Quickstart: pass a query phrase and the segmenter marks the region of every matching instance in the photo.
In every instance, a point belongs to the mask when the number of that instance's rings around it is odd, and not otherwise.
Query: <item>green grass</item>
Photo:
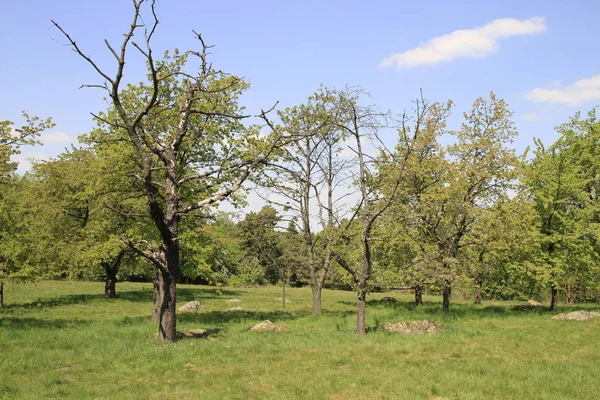
[[[150,284],[122,283],[118,285],[119,299],[103,299],[101,283],[51,281],[34,284],[6,285],[6,308],[0,314],[0,398],[17,399],[432,399],[598,399],[598,371],[600,367],[600,320],[582,321],[556,321],[544,310],[512,310],[515,303],[455,304],[447,316],[440,312],[439,297],[425,297],[426,305],[417,309],[410,303],[411,297],[392,294],[400,300],[397,304],[384,304],[374,301],[391,293],[371,294],[367,312],[368,326],[391,322],[428,319],[444,324],[446,330],[440,334],[410,336],[374,331],[362,338],[355,334],[354,296],[351,292],[323,291],[324,315],[317,317],[310,316],[310,289],[288,289],[290,302],[284,311],[276,299],[281,296],[279,288],[223,289],[221,294],[213,287],[179,285],[178,305],[195,299],[203,302],[208,310],[198,313],[180,313],[177,328],[223,328],[220,333],[199,339],[184,338],[172,345],[162,346],[154,339],[158,327],[150,319],[152,290]],[[265,319],[290,330],[286,333],[249,333],[247,328]],[[581,309],[598,310],[596,303],[557,310]],[[225,312],[231,306],[243,306],[247,312]],[[226,304],[228,298],[239,298],[242,303]]]

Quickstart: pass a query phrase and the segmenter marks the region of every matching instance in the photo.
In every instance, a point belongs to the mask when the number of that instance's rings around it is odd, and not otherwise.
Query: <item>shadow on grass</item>
[[[121,301],[140,302],[151,303],[153,298],[153,290],[149,288],[140,290],[124,291],[118,292],[116,299],[109,299],[105,298],[103,293],[93,294],[73,294],[50,298],[39,299],[26,303],[18,304],[9,304],[4,307],[4,310],[21,309],[29,309],[48,308],[73,305],[78,304],[84,304],[96,301],[104,301],[108,302]],[[230,290],[220,290],[216,288],[177,288],[178,301],[183,302],[200,299],[224,298],[237,296],[241,292]]]
[[[302,311],[280,311],[276,310],[274,311],[257,312],[251,311],[225,311],[201,312],[197,313],[191,312],[182,312],[177,314],[177,318],[178,322],[187,323],[199,323],[212,326],[219,326],[220,324],[237,323],[247,323],[252,325],[265,320],[270,320],[274,322],[279,321],[293,320],[306,317],[311,315],[310,310]]]
[[[203,339],[218,335],[220,333],[226,330],[222,328],[215,328],[211,329],[199,329],[177,330],[177,340],[188,339]]]
[[[527,317],[537,314],[543,314],[552,315],[558,313],[565,313],[578,310],[584,310],[591,311],[600,310],[600,305],[587,303],[568,305],[559,305],[555,311],[550,311],[548,306],[542,305],[541,306],[506,304],[507,305],[478,305],[461,303],[451,304],[449,313],[441,311],[441,302],[424,302],[423,306],[417,306],[412,302],[383,302],[379,300],[370,300],[366,302],[368,308],[394,310],[422,315],[426,317],[434,317],[448,319],[471,317],[478,318],[509,317]],[[355,307],[357,303],[350,301],[340,301],[337,303]]]
[[[55,319],[49,320],[34,318],[21,318],[5,317],[0,319],[0,328],[15,329],[29,329],[33,328],[44,329],[61,329],[75,327],[79,327],[91,324],[92,321],[76,319]]]

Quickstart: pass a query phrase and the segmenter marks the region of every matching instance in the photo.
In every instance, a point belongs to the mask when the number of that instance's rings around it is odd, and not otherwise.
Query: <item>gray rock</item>
[[[199,302],[197,301],[192,301],[178,308],[178,311],[197,311],[204,310],[205,306]]]

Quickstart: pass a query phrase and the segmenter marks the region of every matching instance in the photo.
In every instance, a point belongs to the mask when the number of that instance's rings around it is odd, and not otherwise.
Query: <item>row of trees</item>
[[[105,91],[110,108],[93,115],[98,127],[80,138],[83,147],[69,149],[53,161],[37,164],[29,175],[17,177],[9,158],[23,145],[30,144],[52,122],[32,119],[16,132],[9,121],[1,125],[2,196],[0,200],[0,283],[9,277],[54,276],[89,277],[104,274],[106,297],[114,297],[117,276],[154,276],[154,316],[159,323],[159,339],[167,343],[176,339],[176,284],[182,280],[216,283],[294,283],[312,286],[313,314],[321,314],[321,288],[334,282],[357,290],[357,332],[365,334],[366,294],[375,287],[408,287],[414,290],[416,303],[421,305],[423,288],[437,288],[443,293],[443,311],[449,311],[452,287],[460,280],[474,283],[477,303],[485,295],[504,298],[533,297],[548,287],[552,294],[551,307],[555,308],[559,290],[566,290],[568,302],[597,296],[599,287],[597,231],[597,146],[599,125],[593,111],[584,120],[578,115],[559,129],[562,138],[547,149],[538,141],[533,157],[519,156],[509,146],[517,134],[507,104],[492,93],[488,99],[477,99],[458,130],[451,130],[447,122],[454,105],[417,99],[410,110],[397,116],[364,103],[365,93],[355,87],[336,90],[321,88],[303,104],[275,113],[274,108],[247,115],[237,100],[249,85],[240,78],[215,69],[209,61],[209,47],[197,33],[200,51],[168,52],[157,60],[150,45],[158,24],[154,1],[134,0],[132,23],[119,47],[105,43],[116,64],[112,73],[103,69],[56,23],[77,54],[99,74],[102,83],[88,85]],[[240,189],[250,182],[259,187],[270,206],[235,223],[212,207],[224,199],[241,206],[245,201]],[[142,56],[147,67],[147,82],[124,85],[123,78],[131,50]],[[141,33],[142,43],[133,41]]]

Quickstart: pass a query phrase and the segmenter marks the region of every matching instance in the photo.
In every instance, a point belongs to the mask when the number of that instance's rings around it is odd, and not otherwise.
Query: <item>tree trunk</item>
[[[321,306],[321,299],[322,287],[319,285],[313,285],[311,289],[312,289],[312,315],[320,315],[322,311]]]
[[[100,262],[105,270],[105,298],[116,298],[116,291],[117,275],[126,252],[125,250],[121,250],[117,256],[111,262],[105,261]]]
[[[551,294],[550,311],[554,311],[556,309],[556,305],[558,300],[558,290],[556,287],[552,287],[551,290]]]
[[[161,294],[163,291],[161,286],[162,276],[161,272],[157,269],[155,278],[153,282],[153,302],[152,317],[152,321],[158,322],[160,318],[160,309],[162,302],[162,296]]]
[[[415,305],[417,306],[421,306],[423,305],[422,294],[422,288],[420,285],[416,285],[414,286],[415,296]]]
[[[283,275],[282,284],[283,282],[282,289],[282,308],[284,308],[285,310],[286,304],[286,275],[285,270],[284,268],[282,275]]]
[[[448,283],[444,286],[443,291],[443,302],[442,311],[444,312],[448,312],[450,307],[451,287]]]
[[[1,310],[4,306],[4,292],[3,294],[4,286],[4,282],[2,281],[0,281],[0,308]]]
[[[357,331],[358,335],[366,335],[366,291],[363,286],[358,288],[357,295],[358,304],[357,311]]]
[[[475,287],[474,304],[481,304],[482,300],[481,285],[481,281],[477,280],[475,282]]]
[[[104,297],[107,298],[116,298],[116,284],[117,280],[116,275],[111,273],[110,276],[108,273],[105,279],[105,292]]]
[[[176,342],[176,281],[173,275],[168,271],[162,273],[162,300],[160,308],[159,333],[159,339],[161,343]]]

